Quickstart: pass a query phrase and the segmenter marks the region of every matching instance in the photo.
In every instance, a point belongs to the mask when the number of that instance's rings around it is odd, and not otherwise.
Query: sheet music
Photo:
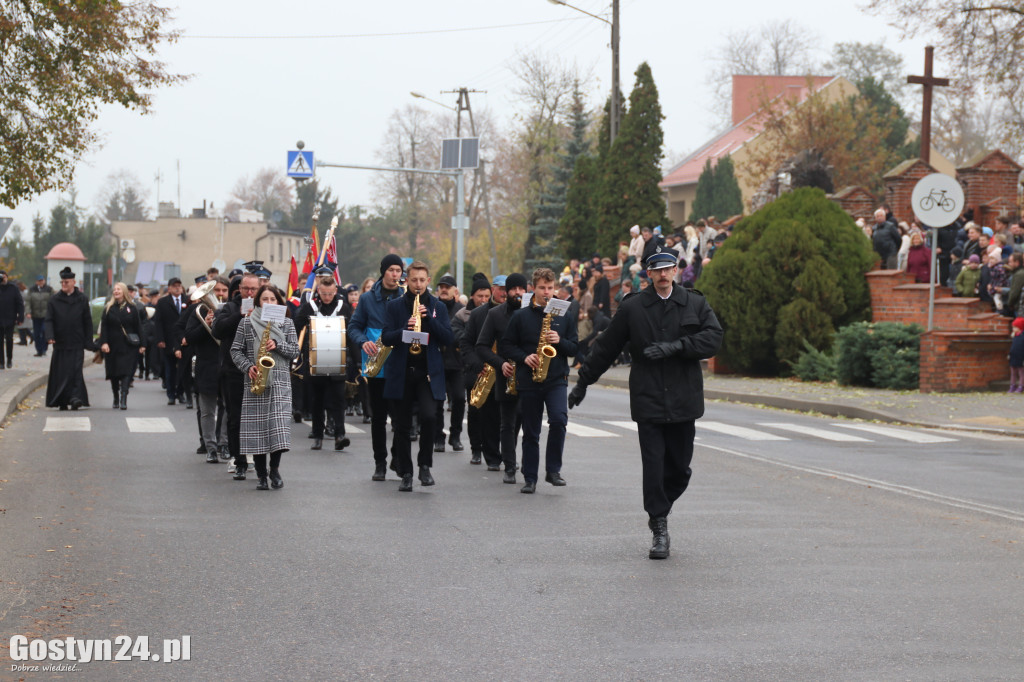
[[[569,310],[571,303],[568,301],[556,298],[551,298],[544,310],[545,313],[552,313],[556,316],[562,316]]]
[[[263,304],[261,316],[264,322],[272,322],[276,324],[283,324],[286,316],[286,306],[275,304]]]
[[[422,346],[428,345],[429,341],[429,333],[425,332],[418,332],[411,330],[403,330],[402,337],[402,342],[411,344],[415,341],[419,341]]]
[[[250,298],[243,298],[241,301],[241,305],[240,310],[242,315],[246,315],[252,311],[254,307],[254,299]]]
[[[528,308],[533,297],[533,293],[523,293],[521,300],[521,308]]]

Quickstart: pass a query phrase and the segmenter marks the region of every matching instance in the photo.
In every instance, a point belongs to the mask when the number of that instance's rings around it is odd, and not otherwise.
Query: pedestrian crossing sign
[[[287,153],[287,176],[293,178],[312,178],[314,174],[314,156],[313,151],[289,150]]]

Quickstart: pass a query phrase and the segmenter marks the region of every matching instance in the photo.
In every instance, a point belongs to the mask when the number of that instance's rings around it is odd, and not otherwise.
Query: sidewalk
[[[918,392],[841,386],[835,384],[805,383],[793,379],[759,378],[705,375],[705,399],[750,404],[834,416],[931,427],[979,431],[1024,437],[1024,394],[1008,394],[1004,392],[942,393],[923,394]],[[616,366],[605,372],[598,384],[628,389],[629,368]],[[575,371],[569,381],[575,383]]]
[[[1024,437],[1024,394],[1007,394],[1003,392],[984,392],[945,394],[838,386],[834,384],[804,383],[795,380],[711,375],[705,377],[705,395],[706,399],[757,405],[841,417],[942,428],[970,430]],[[13,369],[0,370],[0,422],[6,419],[33,390],[46,384],[50,357],[36,358],[34,346],[23,347],[15,345]],[[628,388],[629,367],[612,367],[599,381],[599,385]],[[102,372],[102,366],[89,364],[87,359],[85,373]],[[569,381],[575,384],[575,371]]]

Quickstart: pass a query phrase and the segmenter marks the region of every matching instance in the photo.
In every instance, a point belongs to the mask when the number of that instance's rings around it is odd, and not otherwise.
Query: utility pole
[[[481,189],[490,249],[490,275],[491,279],[498,275],[498,267],[492,217],[490,212],[489,197],[485,160],[481,156],[478,168],[474,170],[474,184],[479,181]],[[463,86],[455,90],[442,92],[442,94],[459,94],[456,108],[457,118],[456,135],[461,138],[461,115],[464,110],[468,113],[471,133],[472,137],[477,137],[477,133],[470,102],[469,93],[486,94],[486,91],[469,90]],[[454,263],[455,258],[453,241],[453,251],[451,259]]]
[[[610,111],[610,143],[614,143],[618,133],[620,120],[619,99],[620,86],[619,79],[619,40],[620,32],[619,9],[619,0],[612,0],[612,9],[611,41],[612,55],[612,97]]]

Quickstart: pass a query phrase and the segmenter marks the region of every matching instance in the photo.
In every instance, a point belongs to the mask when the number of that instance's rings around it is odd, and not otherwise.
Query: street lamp
[[[620,118],[619,105],[619,14],[619,0],[612,0],[612,21],[567,3],[563,0],[547,0],[552,4],[564,6],[575,10],[609,24],[611,29],[612,67],[612,89],[609,126],[610,130],[610,143],[614,142],[618,132]]]
[[[424,99],[428,101],[453,111],[458,112],[459,110],[458,108],[448,105],[433,99],[419,92],[415,91],[410,91],[410,95],[416,98]]]

